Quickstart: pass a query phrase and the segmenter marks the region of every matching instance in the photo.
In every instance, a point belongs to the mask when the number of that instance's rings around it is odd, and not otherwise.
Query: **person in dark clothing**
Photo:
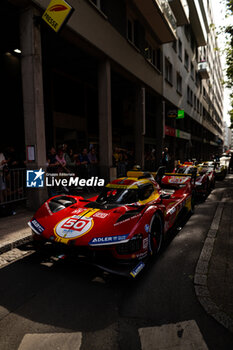
[[[51,147],[48,153],[47,160],[47,173],[57,173],[59,164],[56,158],[57,153],[55,147]],[[52,186],[54,187],[49,187],[47,188],[48,192],[48,196],[51,197],[58,194],[58,190],[56,186]]]
[[[79,156],[78,158],[79,162],[79,171],[78,171],[80,178],[88,179],[88,166],[90,163],[88,156],[88,152],[87,148],[83,148],[82,152]]]
[[[59,163],[58,162],[56,158],[57,152],[56,154],[56,149],[53,147],[51,147],[48,154],[47,161],[48,165],[47,170],[47,172],[52,173],[57,171]]]
[[[169,162],[168,149],[169,148],[165,147],[163,152],[162,153],[161,161],[161,165],[166,167],[167,170],[168,162]]]

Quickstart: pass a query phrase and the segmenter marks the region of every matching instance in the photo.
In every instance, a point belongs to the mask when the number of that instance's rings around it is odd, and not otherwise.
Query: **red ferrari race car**
[[[163,176],[163,181],[160,186],[151,174],[131,172],[130,177],[118,178],[105,186],[99,196],[87,200],[82,197],[66,195],[55,196],[46,201],[38,210],[28,224],[32,230],[34,242],[39,245],[49,242],[53,245],[61,248],[65,254],[71,252],[78,258],[96,265],[107,271],[129,276],[136,277],[145,266],[147,259],[160,250],[164,234],[176,224],[181,216],[193,211],[194,203],[192,177],[183,175],[179,177],[173,176]]]
[[[174,169],[174,173],[181,174],[192,174],[195,178],[195,192],[197,196],[204,196],[204,198],[206,198],[214,187],[215,187],[215,172],[214,167],[207,164],[206,162],[195,166],[193,162],[185,162],[182,164],[178,164],[176,168]]]
[[[196,180],[196,186],[197,192],[201,194],[206,197],[208,196],[208,195],[215,186],[215,167],[214,165],[209,163],[210,162],[204,162],[202,163],[197,165],[197,172],[198,172]]]

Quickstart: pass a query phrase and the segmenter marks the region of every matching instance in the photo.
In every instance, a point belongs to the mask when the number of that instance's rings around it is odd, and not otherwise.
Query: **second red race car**
[[[196,197],[202,197],[207,198],[212,189],[215,187],[215,170],[213,166],[208,165],[208,163],[206,162],[199,164],[196,167],[193,162],[185,162],[182,164],[178,164],[176,168],[174,169],[174,173],[179,174],[192,174],[195,178],[195,187],[194,185]]]
[[[44,244],[51,244],[58,247],[67,254],[72,253],[81,260],[90,262],[110,272],[136,277],[144,267],[148,258],[159,251],[165,234],[177,223],[180,217],[193,211],[194,206],[193,177],[188,175],[174,176],[162,176],[161,186],[157,183],[152,175],[135,172],[130,172],[129,176],[115,180],[105,186],[99,196],[88,199],[76,196],[61,195],[50,198],[39,208],[29,223],[32,230],[34,242],[40,247]]]

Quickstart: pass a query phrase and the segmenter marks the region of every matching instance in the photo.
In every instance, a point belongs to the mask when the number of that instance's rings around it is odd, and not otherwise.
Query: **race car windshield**
[[[208,171],[208,167],[206,166],[202,166],[204,167],[199,167],[198,170],[199,174],[204,174]]]
[[[191,174],[195,172],[196,171],[195,168],[191,167],[179,167],[181,168],[177,168],[175,172],[181,174]]]
[[[138,189],[130,189],[111,188],[105,187],[97,199],[96,202],[102,204],[114,204],[112,203],[119,204],[130,204],[134,203],[138,201]]]

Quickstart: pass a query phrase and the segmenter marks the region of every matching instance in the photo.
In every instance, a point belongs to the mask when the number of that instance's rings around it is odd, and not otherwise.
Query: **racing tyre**
[[[154,255],[158,253],[162,245],[163,237],[163,222],[161,216],[157,213],[155,213],[152,219],[150,227],[149,240],[149,250],[151,255]]]

